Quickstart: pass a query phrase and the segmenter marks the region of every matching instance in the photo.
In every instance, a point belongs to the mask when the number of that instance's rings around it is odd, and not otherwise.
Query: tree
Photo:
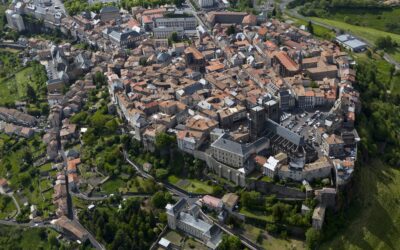
[[[31,103],[35,103],[37,100],[37,96],[35,91],[33,87],[29,84],[28,83],[26,91],[28,92],[26,94],[29,99],[28,101],[33,102]]]
[[[317,246],[319,242],[321,237],[320,232],[316,230],[313,228],[309,228],[306,233],[306,243],[308,248],[311,249],[315,249]]]
[[[265,201],[259,192],[253,191],[249,192],[243,192],[241,196],[241,200],[242,206],[248,209],[254,209],[259,210],[264,208],[265,202]]]
[[[276,5],[275,5],[271,13],[271,16],[274,17],[275,17],[277,13],[276,12]]]
[[[169,38],[169,39],[171,42],[172,43],[176,43],[180,41],[179,37],[178,36],[177,32],[172,32]]]
[[[114,119],[111,120],[107,122],[106,122],[105,126],[110,134],[115,133],[115,132],[118,128],[118,124],[116,120]]]
[[[392,40],[392,37],[388,35],[389,36],[383,37],[378,37],[375,42],[376,47],[379,49],[387,50],[388,49],[392,49],[398,46],[396,42]]]
[[[239,250],[243,249],[240,239],[236,236],[230,236],[224,235],[220,244],[217,249],[220,250]]]
[[[221,186],[217,185],[215,186],[213,186],[212,191],[213,195],[217,196],[221,196],[224,192],[223,188]]]
[[[101,72],[97,71],[93,77],[93,81],[96,86],[102,86],[106,84],[107,82],[105,75]]]
[[[166,204],[170,201],[172,197],[171,196],[168,192],[158,191],[152,196],[151,201],[154,207],[161,209],[165,208]]]
[[[168,171],[165,169],[157,169],[156,172],[156,178],[161,180],[166,178],[168,174]]]
[[[175,6],[179,8],[182,7],[182,6],[185,1],[186,0],[173,0],[173,2],[175,5]]]
[[[53,234],[49,236],[48,241],[51,246],[53,246],[58,247],[59,245],[59,243],[55,235]]]
[[[307,30],[310,32],[308,33],[314,34],[314,29],[313,25],[311,21],[308,21],[307,28]]]
[[[257,236],[256,242],[260,244],[262,243],[263,239],[263,234],[261,230],[260,230]]]
[[[232,25],[228,27],[226,31],[226,35],[229,36],[236,33],[236,30],[234,25]]]
[[[144,66],[148,65],[147,64],[147,58],[143,57],[142,56],[139,60],[139,65]]]

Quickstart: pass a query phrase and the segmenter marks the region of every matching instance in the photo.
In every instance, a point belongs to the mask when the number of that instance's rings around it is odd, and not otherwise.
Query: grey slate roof
[[[249,151],[251,147],[245,144],[242,144],[229,139],[227,134],[225,134],[217,139],[217,140],[213,142],[211,146],[214,147],[218,148],[222,150],[226,151],[239,155],[245,156]]]
[[[280,136],[281,137],[285,139],[298,146],[305,146],[304,137],[297,134],[288,129],[269,119],[268,119],[266,123],[267,129],[268,131]]]

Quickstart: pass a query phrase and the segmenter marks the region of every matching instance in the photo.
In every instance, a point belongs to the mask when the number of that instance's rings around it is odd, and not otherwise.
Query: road
[[[100,201],[105,200],[109,198],[109,196],[101,196],[90,197],[84,194],[80,193],[75,193],[71,192],[71,196],[78,197],[76,198],[82,199],[88,201]],[[128,194],[120,196],[124,199],[132,198],[136,197],[140,197],[144,198],[151,197],[151,194]]]
[[[187,0],[186,2],[190,7],[192,11],[192,13],[196,18],[197,19],[199,24],[203,26],[203,28],[205,28],[209,33],[210,35],[211,33],[211,31],[208,25],[205,23],[204,22],[198,14],[196,9],[192,4],[190,0]]]
[[[288,13],[288,15],[298,19],[301,19],[307,21],[311,21],[311,23],[318,25],[331,30],[335,30],[337,33],[341,30],[339,28],[327,24],[312,20],[298,13],[297,8],[293,9],[287,9],[287,5],[294,0],[282,0],[279,5],[280,9],[281,9],[282,13]],[[389,54],[385,53],[384,52],[384,57],[383,55],[384,60],[391,64],[395,66],[397,70],[400,70],[400,63],[393,59]],[[365,39],[367,38],[362,38],[351,33],[353,32],[345,31],[360,40],[364,41],[369,47],[373,47],[374,43],[372,41]]]

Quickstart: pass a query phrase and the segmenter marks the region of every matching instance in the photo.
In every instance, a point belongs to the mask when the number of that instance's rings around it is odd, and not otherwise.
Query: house
[[[150,172],[152,168],[152,164],[151,164],[147,162],[143,164],[143,170],[148,173]]]
[[[333,157],[337,158],[340,157],[344,155],[344,143],[341,137],[337,135],[333,134],[329,135],[325,134],[322,137],[322,148],[326,156]]]
[[[89,233],[78,223],[69,219],[65,216],[62,216],[59,218],[51,221],[51,225],[52,224],[59,230],[65,233],[82,242],[85,242],[88,238],[89,237]]]
[[[267,161],[263,166],[263,173],[264,175],[269,177],[272,178],[276,175],[277,171],[277,168],[279,164],[279,160],[275,159],[274,157],[270,156]]]
[[[76,124],[71,124],[67,123],[69,124],[64,124],[60,132],[60,136],[61,140],[68,140],[78,137],[77,128]]]
[[[206,195],[201,199],[200,200],[201,204],[208,208],[209,209],[217,211],[221,211],[223,207],[223,203],[221,199],[214,197],[210,195]]]
[[[227,193],[222,197],[222,201],[225,209],[229,211],[230,212],[232,212],[235,208],[239,200],[239,196],[237,194],[233,193]]]
[[[186,48],[184,52],[186,65],[190,68],[196,71],[203,72],[205,72],[206,61],[204,55],[196,48],[192,46],[187,48]]]
[[[278,51],[274,56],[273,61],[273,65],[275,69],[280,75],[284,77],[293,76],[299,73],[300,69],[299,65],[294,61],[291,59],[287,53],[283,51]]]
[[[0,178],[0,193],[3,194],[4,194],[10,191],[10,186],[9,188],[8,181],[6,179],[2,178]]]
[[[312,227],[317,230],[321,230],[323,226],[325,217],[325,213],[326,209],[325,206],[323,206],[319,204],[318,206],[314,209],[312,217]]]
[[[179,131],[177,134],[177,142],[179,149],[180,149],[187,152],[192,152],[192,151],[197,149],[202,145],[206,138],[204,132],[191,130],[182,130],[184,131]]]

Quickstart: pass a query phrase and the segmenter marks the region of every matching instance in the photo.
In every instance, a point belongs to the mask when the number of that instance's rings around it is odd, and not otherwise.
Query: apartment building
[[[177,37],[183,37],[184,35],[184,28],[182,27],[156,27],[158,28],[153,28],[153,37],[156,39],[167,39],[174,33],[175,33],[179,36]]]
[[[153,18],[154,26],[155,28],[164,27],[181,27],[185,30],[195,30],[197,26],[197,21],[195,17],[179,17],[171,18],[163,17]]]

